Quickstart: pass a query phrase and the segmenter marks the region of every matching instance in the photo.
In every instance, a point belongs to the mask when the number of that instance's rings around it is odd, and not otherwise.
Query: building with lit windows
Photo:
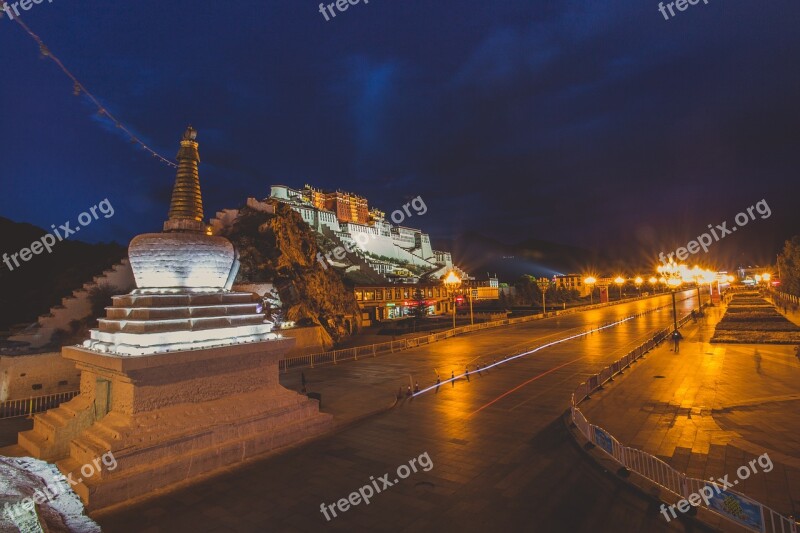
[[[565,275],[557,275],[553,277],[553,283],[557,289],[573,290],[577,290],[582,298],[589,296],[591,288],[582,282],[584,277],[578,274],[567,274]]]
[[[420,314],[429,316],[452,313],[453,298],[447,294],[447,290],[443,285],[434,283],[421,283],[417,284],[391,285],[373,285],[357,286],[354,290],[355,298],[366,320],[378,322],[412,316],[418,308],[424,308]]]

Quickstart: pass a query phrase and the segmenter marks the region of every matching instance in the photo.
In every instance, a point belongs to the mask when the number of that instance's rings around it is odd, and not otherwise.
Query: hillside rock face
[[[321,325],[335,342],[354,332],[358,325],[359,309],[354,297],[352,289],[335,269],[322,264],[318,259],[320,248],[319,237],[302,219],[299,214],[284,204],[275,203],[275,215],[243,206],[233,224],[220,230],[220,234],[228,238],[238,250],[241,264],[236,283],[255,283],[271,281],[277,289],[284,306],[283,312],[286,320],[294,321],[299,325]]]

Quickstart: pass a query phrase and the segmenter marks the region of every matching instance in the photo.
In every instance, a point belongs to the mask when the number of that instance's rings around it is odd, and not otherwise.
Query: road
[[[599,332],[556,345],[478,375],[442,387],[302,447],[252,463],[194,486],[96,517],[105,531],[319,531],[325,529],[347,531],[490,531],[520,529],[535,531],[693,531],[696,525],[675,521],[668,524],[659,513],[655,501],[631,490],[585,458],[560,421],[575,386],[672,320],[670,308],[665,308]],[[313,370],[313,379],[350,384],[354,395],[365,382],[393,391],[411,375],[424,387],[435,379],[435,368],[444,376],[462,372],[466,363],[485,362],[668,303],[669,297],[665,296],[461,337],[388,356]],[[320,509],[322,503],[332,505],[387,473],[392,486],[375,495],[369,505],[357,505],[327,520]],[[417,458],[419,465],[426,454],[433,466],[427,472],[421,469],[396,483],[397,467]],[[686,313],[696,302],[691,299],[679,303],[679,313]]]

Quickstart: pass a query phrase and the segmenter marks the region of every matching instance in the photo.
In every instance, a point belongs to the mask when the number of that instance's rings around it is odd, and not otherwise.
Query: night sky
[[[435,243],[473,230],[505,242],[538,239],[614,251],[634,257],[674,249],[699,235],[764,198],[773,213],[713,245],[711,258],[771,260],[784,239],[800,232],[800,101],[800,4],[794,0],[708,0],[664,20],[656,2],[380,0],[357,4],[327,23],[312,0],[214,2],[202,0],[116,2],[55,0],[34,5],[22,18],[105,106],[154,149],[173,159],[182,133],[190,122],[199,132],[202,183],[207,218],[222,208],[240,206],[248,196],[265,197],[272,183],[354,191],[388,213],[420,194],[429,211],[403,223],[429,231]],[[75,219],[82,211],[108,197],[116,214],[82,229],[81,240],[126,242],[137,233],[161,229],[175,172],[132,144],[82,96],[74,97],[71,83],[14,22],[0,19],[0,139],[0,215],[44,227]]]

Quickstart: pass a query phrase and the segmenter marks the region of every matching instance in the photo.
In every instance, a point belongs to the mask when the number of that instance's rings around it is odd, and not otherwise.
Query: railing
[[[62,403],[70,400],[79,394],[81,391],[71,391],[24,399],[10,400],[0,403],[0,419],[28,416],[40,412],[57,407]]]
[[[600,427],[590,423],[577,406],[610,380],[661,342],[669,337],[671,327],[657,332],[653,337],[578,386],[572,395],[571,402],[571,419],[580,432],[591,442],[624,467],[639,474],[667,490],[680,498],[687,498],[693,494],[703,494],[702,489],[714,482],[689,477],[657,458],[643,451],[623,445],[609,433]],[[784,516],[768,507],[733,490],[722,487],[724,496],[740,500],[760,511],[760,529],[753,526],[748,527],[731,515],[708,505],[705,499],[700,500],[700,504],[711,512],[753,531],[779,533],[798,533],[798,524],[793,518]],[[686,323],[692,316],[685,316],[678,321],[679,327]]]
[[[447,339],[454,336],[490,328],[512,325],[550,317],[560,316],[595,309],[642,299],[640,296],[619,301],[576,307],[564,310],[549,312],[544,315],[540,313],[516,318],[510,318],[460,327],[419,337],[357,347],[304,355],[288,357],[279,361],[279,370],[286,373],[291,369],[310,367],[326,364],[337,364],[338,362],[392,353]],[[643,298],[656,297],[660,294]]]
[[[790,302],[796,305],[800,305],[800,298],[794,295],[779,291],[773,290],[769,292],[771,292],[774,298],[776,297],[785,301]]]

